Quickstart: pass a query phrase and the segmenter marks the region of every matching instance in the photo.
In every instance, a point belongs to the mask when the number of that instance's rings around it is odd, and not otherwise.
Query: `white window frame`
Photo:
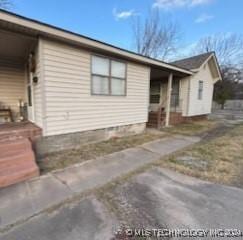
[[[92,54],[91,57],[90,65],[91,77],[91,95],[100,96],[115,96],[119,97],[124,96],[122,97],[127,96],[127,63],[121,60],[120,60],[113,58],[95,54]],[[109,75],[95,74],[92,73],[92,59],[93,57],[97,57],[105,59],[109,61]],[[108,78],[108,93],[106,94],[98,93],[94,93],[93,88],[93,76]],[[112,71],[111,66],[112,68],[112,61],[121,63],[125,65],[125,78],[113,77],[112,75]],[[124,94],[113,94],[112,91],[112,79],[118,79],[122,81],[124,81]]]

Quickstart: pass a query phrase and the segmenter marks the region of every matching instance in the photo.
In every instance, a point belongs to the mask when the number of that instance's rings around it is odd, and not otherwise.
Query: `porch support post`
[[[166,114],[165,127],[168,127],[169,126],[170,116],[170,112],[171,100],[172,84],[173,79],[173,75],[174,74],[170,73],[168,78],[167,93],[166,109]]]

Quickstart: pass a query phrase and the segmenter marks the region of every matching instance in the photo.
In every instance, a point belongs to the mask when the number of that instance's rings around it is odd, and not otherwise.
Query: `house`
[[[154,127],[156,123],[159,128],[165,121],[165,117],[166,115],[164,110],[170,105],[170,121],[171,125],[193,119],[205,118],[211,112],[214,84],[218,81],[222,79],[218,63],[214,52],[207,53],[176,61],[171,63],[173,65],[181,68],[190,70],[193,73],[187,77],[179,78],[174,77],[172,84],[171,98],[168,102],[168,81],[163,81],[155,76],[152,75],[150,87],[150,103],[149,124]],[[162,112],[157,120],[158,113],[162,108]]]
[[[141,133],[147,125],[157,127],[165,126],[210,113],[214,83],[221,79],[220,73],[215,54],[211,53],[172,63],[167,63],[139,55],[87,37],[21,16],[6,11],[0,10],[0,113],[4,111],[5,119],[13,118],[14,122],[0,124],[0,150],[7,152],[4,156],[0,156],[0,187],[1,185],[1,177],[5,179],[2,186],[16,182],[20,179],[38,174],[30,146],[26,139],[30,139],[38,156],[55,151],[74,147],[84,143],[102,140],[115,136]],[[6,162],[6,154],[8,158],[14,159],[11,171],[5,171],[9,166]],[[27,167],[23,165],[25,157],[29,159]],[[10,180],[12,173],[16,173],[14,179]],[[19,157],[17,149],[23,151]],[[15,152],[10,150],[15,148]],[[17,174],[18,170],[22,174]]]

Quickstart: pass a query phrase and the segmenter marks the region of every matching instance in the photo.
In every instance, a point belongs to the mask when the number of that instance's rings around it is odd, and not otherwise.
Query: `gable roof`
[[[104,52],[115,54],[118,56],[148,65],[163,68],[179,74],[187,75],[191,75],[194,73],[189,70],[155,59],[141,55],[131,51],[127,50],[105,43],[82,35],[51,25],[32,19],[4,10],[0,9],[0,28],[1,24],[5,27],[12,27],[16,32],[16,30],[39,37],[46,37],[64,41],[72,44],[76,44]]]
[[[214,52],[210,52],[202,54],[187,58],[179,60],[170,63],[178,67],[184,68],[190,70],[196,69],[200,68],[203,63],[213,54],[215,53]]]

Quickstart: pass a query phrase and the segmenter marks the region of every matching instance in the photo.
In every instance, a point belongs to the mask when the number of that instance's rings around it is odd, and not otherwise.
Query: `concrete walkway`
[[[166,155],[186,147],[201,140],[197,137],[174,136],[154,141],[137,147],[128,149],[99,158],[66,168],[66,169],[54,172],[33,180],[6,188],[0,190],[0,231],[5,229],[10,226],[19,222],[26,220],[51,207],[61,203],[71,198],[88,190],[99,187],[113,180],[118,177],[133,171],[145,165],[157,160]]]

